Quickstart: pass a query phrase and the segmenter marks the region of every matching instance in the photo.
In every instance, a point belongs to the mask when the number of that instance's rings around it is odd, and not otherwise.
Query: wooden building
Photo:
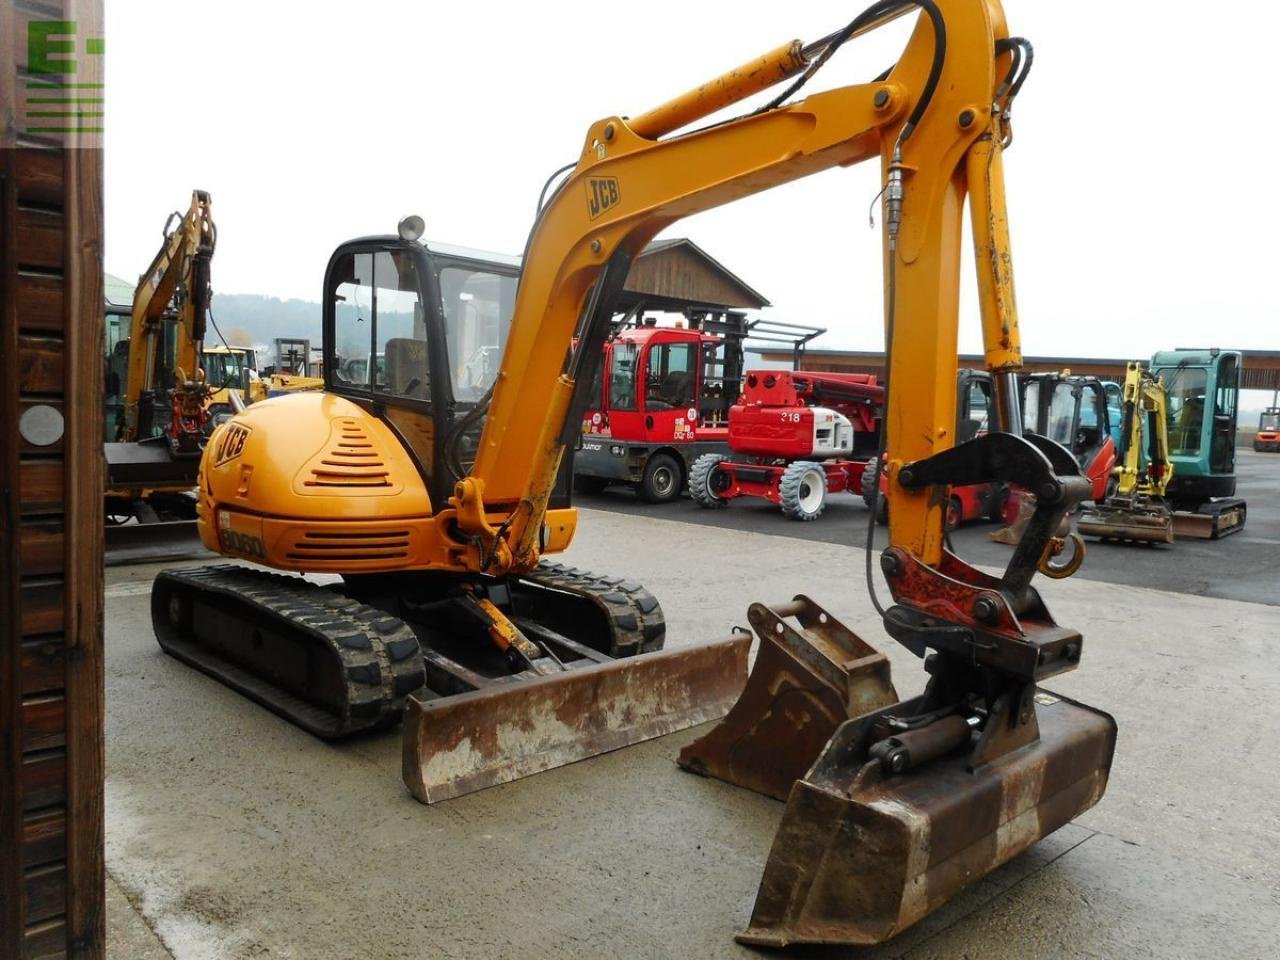
[[[0,333],[0,597],[0,915],[0,958],[100,957],[104,955],[102,563],[102,163],[97,120],[83,120],[101,100],[102,21],[100,0],[11,0],[0,5]]]

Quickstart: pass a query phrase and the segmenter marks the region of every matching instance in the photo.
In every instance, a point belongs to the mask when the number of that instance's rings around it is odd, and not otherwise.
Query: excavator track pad
[[[318,737],[332,740],[393,725],[401,719],[405,697],[424,684],[423,661],[417,638],[406,623],[375,608],[300,578],[224,564],[162,571],[156,576],[151,595],[153,625],[161,648]]]

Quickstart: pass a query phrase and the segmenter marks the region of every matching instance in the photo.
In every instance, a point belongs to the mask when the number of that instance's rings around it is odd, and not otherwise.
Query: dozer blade
[[[1129,505],[1108,502],[1102,505],[1096,505],[1082,512],[1077,523],[1077,531],[1083,536],[1097,537],[1106,540],[1116,540],[1151,543],[1174,543],[1174,526],[1172,513],[1162,505]]]
[[[1110,715],[1043,691],[1035,694],[1039,738],[972,769],[974,754],[954,737],[956,716],[936,725],[951,742],[950,750],[902,774],[889,775],[868,750],[876,715],[851,720],[841,726],[808,774],[795,784],[770,853],[749,926],[737,939],[751,945],[781,947],[796,943],[872,945],[895,936],[977,880],[1092,806],[1105,792],[1117,729]],[[915,712],[921,697],[879,713]]]
[[[685,769],[731,783],[785,801],[794,782],[807,771],[837,728],[847,720],[898,702],[887,659],[807,597],[801,595],[777,609],[755,602],[747,615],[761,642],[746,688],[721,724],[683,750],[677,762]],[[799,633],[785,621],[794,616],[802,626]]]
[[[750,635],[737,633],[733,638],[702,645],[643,654],[435,700],[408,699],[403,726],[403,778],[413,796],[423,803],[436,803],[723,717],[745,684]]]
[[[1195,511],[1178,510],[1173,513],[1173,527],[1175,536],[1192,539],[1217,539],[1240,531],[1244,528],[1247,512],[1245,500],[1231,498],[1201,504]]]

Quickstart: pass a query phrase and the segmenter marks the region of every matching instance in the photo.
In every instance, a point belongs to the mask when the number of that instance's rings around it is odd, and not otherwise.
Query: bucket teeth
[[[677,761],[683,767],[784,801],[794,782],[804,775],[838,727],[847,720],[898,702],[887,659],[810,599],[802,595],[777,609],[753,603],[747,616],[761,641],[755,663],[741,696],[720,724],[682,751]],[[786,621],[792,616],[800,623],[799,631]]]

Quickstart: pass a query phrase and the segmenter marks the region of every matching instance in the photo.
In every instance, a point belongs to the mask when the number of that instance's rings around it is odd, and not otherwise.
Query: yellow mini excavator
[[[1150,373],[1140,362],[1128,362],[1122,396],[1122,433],[1125,449],[1122,463],[1113,468],[1117,483],[1114,495],[1084,510],[1078,518],[1077,529],[1080,534],[1104,539],[1151,543],[1171,543],[1174,539],[1174,515],[1165,497],[1175,469],[1170,457],[1167,430],[1167,399],[1163,379]]]
[[[752,621],[765,638],[748,685],[724,722],[681,755],[684,766],[788,800],[744,942],[875,943],[891,937],[1098,801],[1106,786],[1116,731],[1109,716],[1039,686],[1080,663],[1082,635],[1054,622],[1032,581],[1062,516],[1090,492],[1069,450],[1022,430],[1015,375],[1021,364],[1001,157],[1011,138],[1009,110],[1031,64],[1031,44],[1009,35],[999,0],[880,0],[836,32],[811,43],[790,42],[651,111],[592,123],[577,157],[536,215],[522,262],[504,264],[421,242],[422,220],[407,217],[398,236],[359,239],[338,247],[324,279],[325,390],[257,402],[216,430],[205,452],[200,480],[200,532],[209,548],[281,570],[340,574],[336,586],[232,565],[162,572],[152,591],[153,620],[161,646],[318,734],[330,737],[404,720],[404,778],[419,800],[445,799],[724,712],[743,684],[746,637],[663,652],[664,623],[657,599],[627,577],[595,577],[543,559],[568,547],[578,519],[568,503],[568,457],[631,259],[678,219],[823,170],[879,158],[884,182],[889,544],[878,559],[894,603],[881,608],[887,632],[925,662],[925,693],[899,703],[884,658],[805,597],[778,608],[752,607]],[[1014,482],[1036,493],[1036,510],[1003,575],[980,572],[949,551],[943,523],[951,485]],[[958,445],[954,432],[960,250],[966,195],[977,254],[985,362],[996,383],[997,428]],[[872,82],[796,96],[832,56],[852,38],[913,10],[921,13],[900,60]],[[501,366],[488,384],[456,377],[468,348],[501,346]],[[777,83],[783,92],[735,119],[696,123]]]

